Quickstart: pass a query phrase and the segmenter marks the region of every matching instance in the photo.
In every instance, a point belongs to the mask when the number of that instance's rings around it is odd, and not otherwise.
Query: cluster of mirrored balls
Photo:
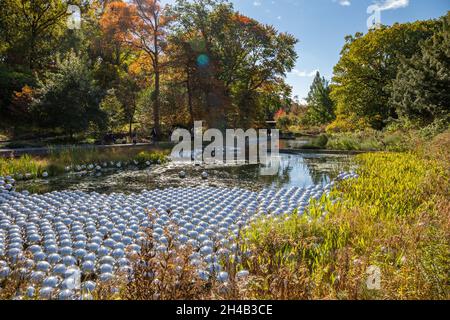
[[[16,183],[15,179],[14,179],[10,176],[4,177],[0,176],[0,193],[3,192],[13,191]]]
[[[150,161],[141,162],[137,160],[132,160],[130,161],[123,161],[125,162],[119,161],[115,162],[113,161],[100,163],[100,164],[94,163],[96,164],[85,164],[81,165],[69,166],[65,167],[65,172],[100,172],[106,169],[123,169],[129,166],[142,167],[150,167],[153,163]],[[157,164],[161,164],[161,160],[157,160]]]
[[[232,189],[207,187],[195,188],[170,188],[163,190],[142,191],[138,194],[104,194],[69,191],[54,192],[41,195],[14,191],[12,179],[5,179],[0,194],[0,281],[10,275],[14,266],[21,262],[24,275],[28,274],[32,284],[24,295],[46,299],[73,299],[88,298],[99,283],[111,280],[119,273],[132,273],[129,254],[138,253],[142,245],[148,238],[144,231],[151,227],[156,251],[165,252],[169,241],[167,232],[173,233],[175,245],[191,245],[195,252],[190,256],[192,265],[197,266],[199,276],[206,280],[215,275],[219,281],[227,282],[229,275],[221,268],[219,258],[233,253],[236,248],[235,240],[240,230],[259,217],[280,215],[293,212],[304,213],[311,199],[318,199],[331,190],[335,182],[322,186],[311,186],[306,188],[266,189],[256,192],[236,188]],[[92,279],[82,282],[78,287],[74,285],[74,274],[82,275],[81,279]],[[337,178],[345,179],[358,177],[355,173],[343,173]],[[245,270],[238,273],[237,277],[246,277],[249,273]]]
[[[145,161],[131,160],[129,161],[113,161],[98,163],[85,164],[81,164],[70,166],[65,166],[65,172],[68,174],[74,174],[80,176],[101,176],[105,172],[113,170],[123,170],[129,167],[146,168],[150,167],[153,163],[150,161]],[[26,180],[30,180],[36,178],[41,178],[46,179],[51,175],[46,171],[42,172],[37,174],[27,173],[18,173],[14,175],[14,179],[19,181]],[[155,162],[157,164],[161,164],[160,159]],[[0,177],[0,181],[7,180]]]

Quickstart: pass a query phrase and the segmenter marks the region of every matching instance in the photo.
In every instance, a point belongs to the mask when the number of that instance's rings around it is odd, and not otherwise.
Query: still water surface
[[[64,190],[77,190],[89,192],[108,193],[118,192],[129,193],[137,193],[143,190],[160,189],[171,187],[187,187],[210,186],[214,187],[243,188],[256,191],[269,187],[281,188],[294,186],[303,187],[315,184],[326,184],[341,171],[352,169],[352,156],[339,154],[300,153],[302,154],[281,154],[281,165],[277,175],[271,176],[261,176],[261,169],[258,165],[223,166],[205,166],[183,165],[172,163],[164,165],[156,165],[143,170],[133,167],[119,170],[107,169],[99,176],[87,174],[83,175],[73,173],[44,180],[19,182],[16,189],[39,193]],[[200,174],[205,171],[209,174],[208,180],[203,180]],[[186,178],[182,179],[179,175],[180,171],[186,171]]]

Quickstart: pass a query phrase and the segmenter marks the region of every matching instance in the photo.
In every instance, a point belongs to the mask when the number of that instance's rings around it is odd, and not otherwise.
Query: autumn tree
[[[132,15],[131,24],[127,38],[127,42],[132,46],[146,53],[150,60],[153,71],[154,82],[153,105],[153,120],[157,138],[161,136],[160,111],[160,106],[161,74],[162,70],[161,59],[165,43],[165,39],[166,27],[169,20],[165,13],[165,9],[161,5],[159,0],[133,0],[131,9]]]
[[[195,78],[195,81],[187,81],[186,84],[195,83],[202,92],[202,101],[204,105],[204,113],[209,119],[209,125],[224,128],[230,123],[247,127],[251,125],[263,109],[262,102],[266,93],[265,89],[276,89],[280,97],[285,95],[279,89],[286,89],[283,80],[284,76],[293,66],[297,57],[294,48],[296,41],[291,35],[277,32],[272,26],[263,25],[252,19],[237,13],[230,2],[217,0],[200,0],[192,1],[179,0],[171,10],[176,18],[174,21],[173,32],[174,41],[189,58],[183,60],[187,79]],[[194,89],[189,84],[189,90]]]

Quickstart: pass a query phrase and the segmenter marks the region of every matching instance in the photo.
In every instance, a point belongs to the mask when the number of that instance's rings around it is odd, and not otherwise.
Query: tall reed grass
[[[45,159],[35,158],[28,155],[25,155],[17,159],[15,158],[0,158],[0,176],[4,176],[22,174],[20,175],[30,174],[34,177],[41,175],[44,170],[46,170],[47,166],[49,165],[49,161]]]
[[[25,155],[18,158],[0,158],[0,175],[5,176],[11,175],[12,176],[29,174],[33,177],[41,176],[44,171],[46,171],[53,176],[64,172],[66,167],[87,164],[99,164],[105,162],[123,162],[135,160],[140,162],[149,161],[152,163],[164,163],[167,159],[168,150],[160,150],[148,151],[142,148],[117,148],[99,149],[95,147],[81,147],[71,146],[73,147],[55,148],[50,147],[48,156],[42,157],[33,157],[29,155]]]
[[[243,265],[252,275],[246,298],[297,299],[450,299],[449,281],[450,267],[450,191],[448,162],[435,159],[429,153],[426,158],[416,153],[379,153],[358,156],[360,179],[341,182],[331,195],[312,204],[307,215],[291,215],[259,221],[244,234],[246,249],[252,254],[243,260]],[[379,290],[370,290],[366,283],[368,277],[366,273],[371,265],[381,270],[381,286]],[[437,146],[437,154],[445,153]]]

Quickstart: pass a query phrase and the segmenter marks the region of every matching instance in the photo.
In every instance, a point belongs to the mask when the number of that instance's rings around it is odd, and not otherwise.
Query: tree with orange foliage
[[[99,22],[101,28],[102,34],[99,45],[103,57],[105,57],[117,66],[120,66],[125,58],[124,55],[124,51],[130,49],[128,42],[128,31],[132,28],[133,8],[125,2],[119,1],[115,1],[108,4],[105,8]]]
[[[133,0],[134,8],[134,14],[131,43],[136,47],[144,51],[150,59],[153,67],[154,77],[153,113],[154,123],[154,128],[157,140],[161,136],[160,120],[160,87],[161,67],[160,58],[164,51],[166,28],[170,18],[165,13],[165,8],[161,7],[160,0]]]
[[[13,123],[22,125],[29,122],[31,120],[30,111],[30,107],[33,101],[34,90],[29,86],[25,85],[20,92],[16,91],[15,90],[11,100],[11,104],[6,108],[12,120],[16,120]]]
[[[161,136],[160,113],[160,97],[161,59],[164,49],[165,28],[169,19],[165,14],[165,10],[160,4],[160,0],[133,0],[131,4],[123,2],[114,2],[109,5],[109,13],[104,17],[103,22],[106,32],[114,34],[115,40],[119,43],[125,43],[138,50],[142,50],[150,60],[154,77],[153,114],[154,127],[157,137]]]
[[[208,125],[223,129],[231,126],[248,128],[264,121],[265,103],[278,100],[276,104],[278,108],[289,91],[284,81],[286,75],[294,66],[297,56],[295,49],[296,40],[292,35],[279,32],[269,25],[264,25],[255,20],[241,14],[234,9],[232,3],[222,0],[178,0],[171,10],[176,17],[171,28],[171,43],[187,56],[179,62],[187,66],[185,70],[188,85],[195,84],[196,88],[188,87],[188,98],[190,90],[196,89],[199,93],[196,98],[202,106]]]

